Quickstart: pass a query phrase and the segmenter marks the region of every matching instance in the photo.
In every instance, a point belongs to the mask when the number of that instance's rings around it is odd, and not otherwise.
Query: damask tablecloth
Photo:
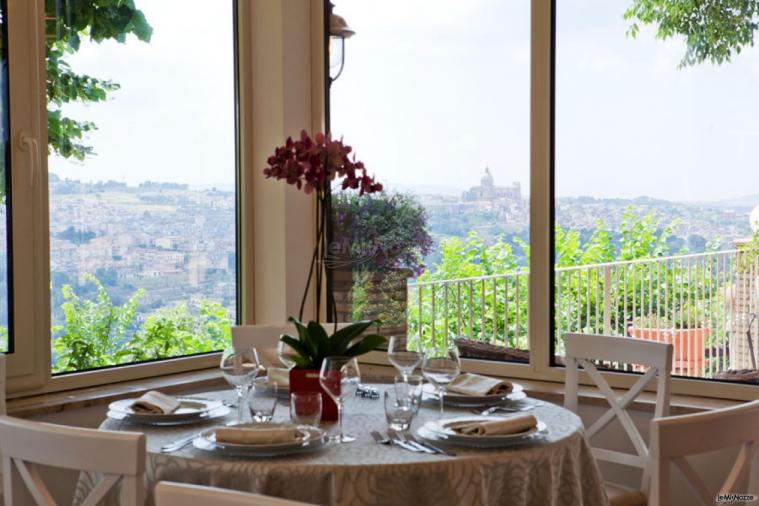
[[[101,429],[139,431],[147,434],[148,458],[146,476],[149,504],[153,504],[152,489],[157,482],[164,480],[207,485],[254,492],[317,504],[332,505],[444,506],[448,505],[487,506],[497,505],[556,506],[607,505],[601,477],[584,434],[582,423],[578,417],[564,408],[548,403],[537,405],[531,413],[548,426],[548,434],[529,443],[498,450],[482,450],[455,448],[456,457],[418,453],[375,443],[368,434],[372,430],[386,431],[383,401],[357,398],[346,403],[345,432],[358,437],[356,442],[341,445],[331,444],[324,450],[314,454],[267,459],[253,459],[205,452],[190,446],[170,454],[160,454],[159,449],[164,444],[215,424],[162,428],[135,425],[108,419],[101,425]],[[421,409],[414,427],[438,416],[435,404]],[[93,476],[83,476],[78,485],[77,496],[82,498],[92,486]],[[288,405],[284,401],[278,405],[275,420],[289,420]],[[202,397],[231,399],[231,392],[212,392]],[[227,420],[217,421],[216,426],[235,418],[232,412]],[[450,409],[447,415],[469,413]]]

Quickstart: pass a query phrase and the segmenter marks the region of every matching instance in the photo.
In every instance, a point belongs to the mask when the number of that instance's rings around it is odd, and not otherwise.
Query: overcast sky
[[[342,135],[380,180],[401,186],[438,185],[462,190],[478,183],[485,166],[490,166],[498,185],[518,181],[529,187],[529,0],[336,0],[336,9],[358,33],[348,41],[345,71],[333,87],[333,131]],[[681,41],[655,41],[652,29],[644,29],[635,41],[624,36],[628,25],[621,16],[630,0],[559,0],[557,74],[557,193],[606,197],[651,196],[673,200],[714,200],[758,193],[759,103],[755,96],[759,77],[759,49],[748,49],[731,64],[717,67],[707,64],[684,70],[675,68],[684,51]],[[232,182],[234,157],[231,2],[199,0],[136,0],[155,30],[150,45],[131,39],[125,44],[86,45],[70,60],[75,70],[115,80],[123,86],[107,103],[67,107],[69,115],[95,121],[101,129],[89,139],[99,154],[81,164],[52,159],[51,170],[65,177],[89,180],[116,179],[134,184],[147,179],[203,185]]]

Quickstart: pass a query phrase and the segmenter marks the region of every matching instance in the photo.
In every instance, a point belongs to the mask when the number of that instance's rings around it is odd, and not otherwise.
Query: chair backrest
[[[156,485],[155,492],[156,506],[307,506],[308,503],[297,502],[278,498],[211,487],[167,482],[160,482]]]
[[[660,506],[670,503],[669,497],[670,473],[673,464],[681,471],[689,485],[705,506],[714,504],[717,493],[728,493],[747,494],[753,456],[759,444],[759,400],[741,405],[702,413],[662,418],[657,418],[651,421],[651,430],[652,485],[649,504]],[[717,492],[710,490],[685,457],[740,446],[740,450],[733,466],[727,474],[727,478]]]
[[[6,504],[21,505],[25,503],[25,487],[38,505],[51,506],[57,504],[42,479],[37,465],[46,465],[60,468],[102,473],[103,477],[82,504],[86,506],[94,506],[118,483],[121,487],[121,505],[126,506],[142,506],[145,499],[143,477],[146,457],[145,436],[139,433],[104,431],[37,422],[0,415],[0,449],[3,461],[4,495]]]
[[[281,335],[284,334],[298,335],[295,326],[289,323],[281,325],[271,325],[267,324],[257,325],[244,325],[232,327],[232,340],[234,348],[255,348],[262,357],[271,365],[278,365],[279,363],[276,353],[277,344]],[[334,324],[328,323],[322,323],[329,335],[334,329]],[[350,323],[337,323],[338,330],[350,325]]]
[[[599,448],[592,448],[596,459],[643,469],[641,491],[646,495],[649,487],[650,469],[649,449],[626,409],[640,394],[651,381],[656,380],[656,396],[655,417],[667,416],[669,412],[671,375],[673,348],[671,344],[627,338],[580,334],[566,334],[565,338],[566,364],[565,407],[577,413],[578,377],[578,367],[581,365],[608,403],[611,408],[587,429],[587,437],[591,438],[617,417],[633,445],[635,454]],[[646,366],[648,369],[625,394],[618,397],[593,363],[594,360]]]

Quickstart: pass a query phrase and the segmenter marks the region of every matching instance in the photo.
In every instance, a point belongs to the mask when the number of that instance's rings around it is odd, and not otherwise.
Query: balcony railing
[[[759,261],[737,251],[721,251],[708,253],[559,268],[555,270],[554,298],[555,304],[555,350],[558,357],[563,355],[563,334],[568,333],[593,333],[668,342],[674,345],[673,373],[680,375],[698,377],[718,377],[727,370],[756,369],[757,340],[759,324],[752,315],[759,312]],[[527,350],[527,309],[528,271],[500,275],[411,283],[408,287],[408,335],[437,340],[465,339],[467,343],[514,350]],[[612,366],[634,369],[635,365],[615,364]]]

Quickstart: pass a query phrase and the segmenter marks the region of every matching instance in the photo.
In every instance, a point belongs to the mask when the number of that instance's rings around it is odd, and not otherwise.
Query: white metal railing
[[[755,368],[755,354],[759,355],[759,324],[750,320],[752,312],[759,311],[759,263],[756,258],[746,262],[738,251],[715,252],[556,268],[554,288],[555,316],[555,350],[558,355],[563,355],[562,335],[569,332],[626,336],[650,340],[672,342],[675,348],[674,373],[685,376],[710,377],[729,369]],[[438,281],[414,282],[408,284],[408,319],[409,335],[449,342],[454,337],[464,337],[470,340],[519,349],[527,349],[527,306],[528,272],[520,271],[507,274]],[[752,343],[747,336],[750,327],[753,331]]]

